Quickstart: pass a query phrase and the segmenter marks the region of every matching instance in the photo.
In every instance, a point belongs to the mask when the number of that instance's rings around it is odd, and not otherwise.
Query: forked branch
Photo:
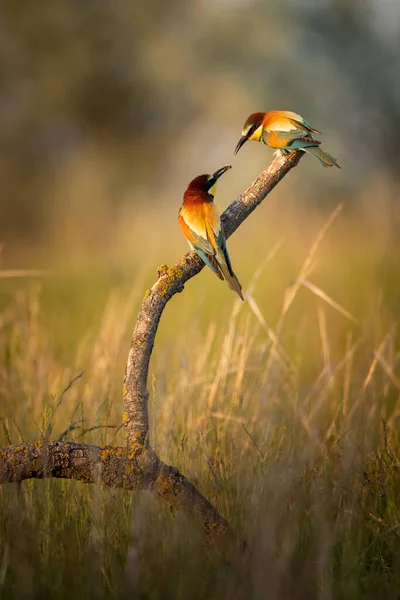
[[[151,448],[148,437],[149,428],[147,379],[150,359],[161,315],[168,301],[177,293],[182,291],[186,282],[201,271],[204,265],[196,254],[192,252],[182,257],[174,266],[160,266],[158,280],[145,294],[132,337],[125,375],[124,388],[125,421],[127,440],[126,447],[104,447],[66,442],[54,442],[21,444],[0,450],[0,483],[19,482],[25,479],[50,477],[76,479],[86,483],[94,483],[133,490],[150,489],[176,509],[182,511],[197,521],[202,529],[206,540],[229,562],[242,546],[229,524],[197,489],[194,485],[173,467],[165,465]],[[230,236],[293,167],[297,165],[302,155],[299,151],[284,157],[275,158],[271,164],[240,197],[231,204],[221,217],[226,237]]]
[[[204,265],[201,260],[195,252],[190,252],[185,255],[174,265],[169,267],[165,265],[159,268],[159,277],[151,289],[147,291],[139,313],[132,337],[125,376],[124,393],[125,421],[128,444],[141,443],[147,443],[149,422],[148,417],[148,399],[147,382],[149,363],[160,319],[167,302],[176,294],[183,291],[185,283],[200,272]],[[303,153],[297,152],[284,157],[276,157],[269,167],[265,169],[246,191],[227,208],[221,218],[226,238],[230,237],[241,224],[255,209],[293,167],[297,165]]]

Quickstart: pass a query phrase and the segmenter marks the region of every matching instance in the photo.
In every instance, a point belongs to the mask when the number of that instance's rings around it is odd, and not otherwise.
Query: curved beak
[[[248,138],[246,135],[243,135],[240,139],[234,151],[235,156],[236,155],[245,142],[249,139]]]
[[[226,166],[222,167],[215,172],[212,176],[215,182],[228,170],[232,168],[231,165],[224,165]]]

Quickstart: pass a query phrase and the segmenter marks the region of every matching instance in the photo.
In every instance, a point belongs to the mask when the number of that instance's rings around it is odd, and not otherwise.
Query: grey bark
[[[27,443],[0,449],[0,484],[11,482],[20,482],[26,479],[50,477],[76,479],[82,482],[135,490],[150,489],[173,507],[191,516],[201,526],[205,538],[227,562],[243,557],[242,551],[245,547],[228,523],[188,479],[176,469],[163,463],[150,446],[148,435],[149,426],[147,381],[149,364],[160,319],[167,302],[176,294],[183,291],[185,283],[200,272],[204,265],[194,252],[185,255],[173,266],[164,265],[159,268],[157,281],[145,294],[133,333],[125,374],[123,395],[125,409],[124,420],[126,428],[127,447],[104,447],[63,441]],[[287,173],[297,165],[303,153],[297,152],[284,157],[275,158],[245,192],[230,205],[221,217],[226,237],[230,236],[264,199]]]
[[[149,363],[159,322],[163,311],[167,303],[175,294],[183,291],[185,283],[200,272],[204,265],[195,252],[189,252],[174,265],[169,267],[164,265],[159,268],[158,279],[151,289],[146,294],[142,304],[132,336],[130,349],[126,368],[124,388],[125,421],[128,444],[137,441],[145,443],[148,433],[148,401],[147,380]],[[298,163],[303,153],[297,152],[284,157],[277,157],[259,176],[243,194],[236,199],[223,213],[221,218],[226,238],[230,237],[242,223],[266,197],[286,174]]]

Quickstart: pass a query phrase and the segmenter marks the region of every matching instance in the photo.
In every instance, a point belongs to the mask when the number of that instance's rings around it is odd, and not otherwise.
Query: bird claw
[[[289,153],[290,152],[284,149],[276,149],[274,153],[274,156],[279,157],[283,157],[288,155]]]

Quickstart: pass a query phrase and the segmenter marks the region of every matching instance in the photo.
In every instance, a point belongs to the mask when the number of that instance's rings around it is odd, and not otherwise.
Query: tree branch
[[[165,306],[172,297],[183,290],[186,282],[201,271],[204,265],[196,253],[192,252],[182,257],[174,266],[160,266],[156,283],[145,294],[133,333],[124,379],[124,422],[126,427],[127,447],[98,446],[61,441],[21,444],[0,450],[0,483],[19,482],[25,479],[50,477],[80,480],[84,483],[94,483],[131,490],[150,489],[173,506],[194,518],[201,526],[206,540],[229,562],[243,546],[228,523],[188,479],[176,469],[163,463],[150,446],[148,438],[148,399],[147,382],[149,363],[160,319]],[[222,215],[222,222],[226,237],[230,236],[293,167],[297,165],[303,153],[297,152],[284,157],[275,158],[271,164],[239,198],[232,203]]]
[[[173,509],[182,511],[196,521],[202,529],[206,541],[217,550],[221,557],[228,563],[236,558],[242,549],[235,533],[228,523],[190,481],[175,468],[167,465],[161,461],[151,448],[136,443],[135,448],[123,447],[99,446],[69,442],[37,442],[16,445],[0,450],[0,484],[16,482],[34,478],[43,479],[48,477],[79,480],[83,483],[90,483],[128,490],[150,490],[169,503]]]
[[[164,265],[159,268],[158,279],[151,289],[147,291],[142,304],[133,333],[125,374],[124,389],[125,422],[128,444],[134,444],[136,440],[144,444],[147,440],[149,423],[148,416],[148,399],[147,382],[149,363],[161,315],[167,303],[175,294],[183,291],[185,283],[200,272],[204,264],[195,252],[190,252],[185,255],[173,266]],[[221,218],[225,234],[227,239],[265,198],[291,169],[297,165],[303,153],[295,152],[283,157],[276,157],[269,167],[265,169],[246,191],[225,210]]]

